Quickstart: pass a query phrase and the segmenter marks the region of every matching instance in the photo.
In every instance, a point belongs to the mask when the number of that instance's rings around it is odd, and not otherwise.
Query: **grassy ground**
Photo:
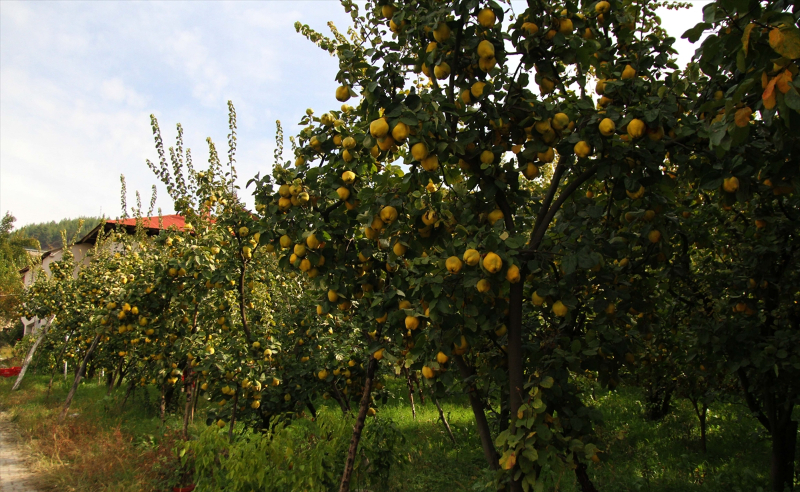
[[[768,488],[769,439],[764,429],[751,417],[743,404],[733,403],[717,403],[710,408],[708,416],[707,453],[700,452],[698,421],[688,401],[678,400],[672,412],[660,422],[648,422],[643,417],[643,401],[641,392],[636,388],[625,388],[598,397],[596,403],[603,412],[605,422],[599,433],[605,444],[606,452],[600,465],[591,468],[594,481],[601,492],[643,491],[671,492],[686,491],[753,492]]]
[[[440,420],[437,408],[427,395],[423,405],[419,398],[419,394],[415,394],[416,420],[412,415],[405,383],[401,381],[389,381],[388,384],[396,398],[379,407],[381,416],[393,420],[406,436],[405,453],[408,459],[408,463],[393,470],[389,485],[391,491],[432,491],[472,490],[486,484],[492,477],[487,472],[471,409],[465,396],[442,402],[443,409],[456,441],[456,446],[451,441],[449,435]]]
[[[56,425],[55,418],[68,388],[61,377],[50,399],[45,399],[47,377],[34,376],[27,379],[22,391],[9,394],[12,378],[0,380],[0,404],[12,412],[31,444],[45,489],[63,491],[137,491],[164,490],[163,475],[175,461],[172,452],[176,439],[180,416],[170,416],[164,433],[157,411],[155,390],[147,396],[140,390],[124,410],[119,408],[124,391],[120,390],[107,397],[105,386],[89,382],[80,388],[66,425]],[[768,438],[741,404],[716,404],[709,412],[708,453],[700,453],[696,418],[687,402],[678,402],[673,412],[660,423],[643,420],[641,393],[635,388],[625,388],[611,393],[599,393],[593,403],[602,410],[606,421],[598,430],[603,446],[603,463],[589,467],[594,481],[600,492],[645,491],[661,492],[684,491],[751,492],[767,487]],[[397,446],[406,463],[394,467],[383,491],[401,491],[450,492],[454,490],[484,490],[491,477],[485,467],[471,412],[465,398],[457,397],[442,403],[456,439],[456,445],[452,444],[438,417],[436,407],[428,398],[423,406],[417,400],[417,419],[412,418],[404,383],[389,381],[396,398],[379,408],[381,418],[391,419],[407,439]],[[567,475],[562,483],[564,492],[575,491],[573,477]],[[363,477],[356,477],[354,489],[366,487]]]
[[[106,387],[92,382],[81,385],[64,425],[57,424],[56,420],[69,388],[62,377],[57,377],[50,398],[45,398],[49,376],[31,376],[26,378],[22,391],[9,392],[15,378],[0,378],[0,405],[7,410],[28,439],[34,458],[35,467],[42,489],[67,492],[110,491],[125,492],[159,490],[162,469],[169,465],[174,432],[162,432],[161,423],[155,408],[155,391],[146,398],[141,389],[123,410],[118,409],[125,392],[120,390],[106,397]],[[178,417],[171,416],[167,426],[175,428],[179,425]]]

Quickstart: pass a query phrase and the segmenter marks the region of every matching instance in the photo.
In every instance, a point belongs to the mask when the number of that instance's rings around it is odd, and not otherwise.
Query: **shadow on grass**
[[[49,400],[45,398],[47,377],[29,376],[20,392],[9,393],[14,378],[0,381],[0,401],[24,431],[38,460],[37,470],[47,490],[70,491],[167,491],[164,480],[176,463],[173,451],[178,439],[175,432],[162,430],[157,408],[157,394],[155,388],[139,388],[124,409],[120,407],[125,389],[117,390],[107,397],[105,385],[90,381],[81,386],[66,423],[58,425],[55,419],[69,387],[59,379]],[[590,467],[591,477],[600,492],[646,491],[659,492],[697,491],[720,492],[751,492],[766,489],[769,463],[768,438],[742,404],[718,403],[709,410],[708,453],[699,452],[697,421],[688,402],[678,400],[672,413],[658,423],[645,420],[642,409],[643,396],[637,388],[623,388],[613,392],[599,392],[596,400],[587,402],[601,409],[606,421],[598,429],[602,462]],[[413,419],[404,382],[389,380],[386,386],[394,397],[378,407],[379,417],[392,420],[405,439],[394,448],[403,458],[403,463],[393,466],[385,483],[377,490],[372,476],[355,476],[353,490],[449,492],[465,490],[490,490],[491,474],[485,464],[470,408],[463,395],[455,395],[441,402],[457,442],[453,446],[433,403],[427,398],[423,406],[415,393],[417,416]],[[567,474],[561,482],[563,492],[576,492],[574,477]],[[167,429],[180,429],[181,411],[168,416]],[[195,433],[205,426],[201,407],[193,429]],[[332,415],[339,411],[329,402],[320,401],[318,406],[328,406]]]

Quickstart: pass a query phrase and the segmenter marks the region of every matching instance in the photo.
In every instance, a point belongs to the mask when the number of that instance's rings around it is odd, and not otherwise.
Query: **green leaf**
[[[744,50],[738,50],[736,58],[736,65],[738,70],[743,73],[747,72],[746,59],[746,54]]]
[[[717,6],[717,2],[711,2],[703,7],[703,19],[705,23],[714,23],[716,20]]]
[[[703,22],[696,25],[696,26],[690,29],[683,33],[682,38],[688,39],[692,43],[696,42],[702,35],[705,31],[713,26],[707,22]]]
[[[550,387],[551,389],[554,384],[554,380],[551,376],[547,376],[543,378],[539,384],[541,387],[549,389]]]
[[[790,86],[790,88],[784,96],[784,101],[786,106],[800,113],[800,95],[794,87]]]
[[[534,463],[538,460],[538,452],[535,448],[531,447],[526,447],[522,453],[522,455]]]
[[[562,266],[566,274],[571,274],[576,270],[578,262],[578,257],[574,255],[569,255],[564,258],[562,262]]]

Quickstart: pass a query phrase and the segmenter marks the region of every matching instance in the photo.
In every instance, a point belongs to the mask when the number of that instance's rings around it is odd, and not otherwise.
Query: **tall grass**
[[[65,425],[56,424],[56,416],[67,390],[67,384],[59,378],[50,399],[45,398],[47,377],[33,376],[27,379],[21,392],[9,393],[13,378],[0,381],[0,405],[11,413],[26,435],[34,455],[43,490],[71,491],[163,491],[180,481],[179,455],[183,449],[183,461],[192,469],[199,491],[300,490],[315,491],[336,490],[354,420],[329,402],[319,401],[318,419],[302,418],[266,437],[237,429],[235,443],[228,443],[226,431],[206,426],[201,416],[190,429],[194,440],[187,446],[178,437],[181,413],[169,415],[165,429],[160,425],[156,390],[139,388],[123,409],[119,407],[125,391],[118,390],[106,396],[106,387],[92,380],[81,386]],[[708,452],[700,452],[698,423],[688,402],[677,401],[671,414],[658,423],[645,420],[641,390],[623,387],[615,392],[598,391],[587,401],[601,410],[605,421],[597,429],[603,449],[601,463],[590,466],[590,475],[600,492],[646,491],[659,492],[687,491],[738,492],[765,490],[768,484],[769,438],[741,403],[733,402],[713,404],[709,412]],[[413,419],[404,382],[388,380],[386,385],[394,397],[378,407],[378,416],[368,420],[353,480],[353,489],[365,491],[450,492],[464,490],[492,490],[492,473],[485,464],[469,405],[463,395],[454,395],[441,402],[457,443],[453,445],[429,396],[423,406],[415,394],[417,414]],[[577,491],[572,475],[563,476],[560,491]]]

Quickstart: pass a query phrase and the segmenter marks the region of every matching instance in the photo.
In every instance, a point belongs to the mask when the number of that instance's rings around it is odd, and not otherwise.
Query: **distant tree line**
[[[83,220],[82,232],[87,232],[97,225],[102,219],[98,217],[79,217],[75,218],[62,219],[58,222],[54,221],[28,224],[20,228],[17,232],[33,238],[37,239],[43,251],[54,249],[62,246],[61,233],[65,229],[67,237],[71,237],[78,229],[80,221]]]

